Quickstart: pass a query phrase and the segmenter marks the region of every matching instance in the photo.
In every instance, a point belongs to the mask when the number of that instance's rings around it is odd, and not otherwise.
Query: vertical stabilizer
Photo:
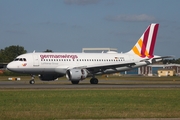
[[[155,23],[152,24],[151,23],[142,35],[135,45],[130,51],[129,53],[132,53],[137,55],[143,58],[146,57],[150,58],[154,57],[154,49],[156,41],[156,38],[158,30],[159,24]]]

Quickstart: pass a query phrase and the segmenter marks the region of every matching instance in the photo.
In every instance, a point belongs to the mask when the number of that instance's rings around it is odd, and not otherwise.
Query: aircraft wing
[[[80,66],[74,68],[82,68],[87,69],[90,73],[94,73],[104,70],[109,69],[113,69],[119,67],[129,66],[129,67],[137,64],[134,63],[136,62],[118,62],[120,61],[111,63],[103,64],[98,64],[94,65]]]
[[[119,67],[130,66],[128,67],[135,65],[134,61],[133,63],[120,63],[122,64],[118,63],[109,65],[108,64],[104,65],[90,66],[89,65],[86,69],[92,73],[92,72],[96,72],[94,73],[101,71],[103,71],[107,69],[114,69]]]
[[[151,59],[145,59],[141,61],[127,62],[121,62],[123,61],[119,62],[120,61],[114,62],[114,61],[110,63],[100,64],[102,63],[90,65],[84,66],[77,66],[73,68],[81,68],[86,69],[91,73],[96,73],[100,71],[103,71],[107,69],[114,69],[120,67],[126,67],[124,66],[130,67],[137,64],[135,63],[138,62],[147,62],[147,64],[150,63],[154,63],[165,58],[174,58],[171,56],[163,56],[165,57],[159,56],[157,56]]]
[[[87,66],[87,69],[96,68],[105,68],[106,69],[113,68],[127,66],[131,66],[136,64],[133,62],[128,62],[120,63],[116,62],[118,63],[114,63],[108,64],[110,63],[106,64],[102,64],[94,65]]]

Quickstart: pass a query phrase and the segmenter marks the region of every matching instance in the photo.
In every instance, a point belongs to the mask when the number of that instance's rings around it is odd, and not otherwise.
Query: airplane
[[[7,69],[11,71],[15,72],[31,74],[32,79],[28,82],[31,84],[35,84],[34,75],[39,75],[39,78],[43,81],[48,81],[55,80],[60,77],[66,76],[67,79],[73,84],[77,84],[88,77],[93,77],[89,80],[91,84],[98,84],[98,79],[94,76],[105,74],[117,73],[118,72],[130,70],[139,67],[144,66],[160,61],[164,58],[169,58],[169,56],[162,57],[160,56],[154,55],[154,50],[159,24],[155,23],[151,23],[147,28],[135,45],[133,46],[131,50],[125,53],[109,52],[111,53],[59,53],[61,52],[56,53],[36,52],[23,54],[17,57],[11,62],[7,65]]]

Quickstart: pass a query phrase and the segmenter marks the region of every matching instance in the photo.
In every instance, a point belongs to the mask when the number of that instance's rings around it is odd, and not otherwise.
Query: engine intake
[[[87,69],[70,69],[66,71],[66,78],[72,81],[77,81],[82,80],[86,78],[88,74],[86,70]]]

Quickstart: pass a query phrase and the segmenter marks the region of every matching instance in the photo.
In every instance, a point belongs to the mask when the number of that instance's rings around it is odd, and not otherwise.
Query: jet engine
[[[82,80],[86,78],[88,74],[86,69],[70,69],[66,71],[66,78],[72,81],[77,81]]]

